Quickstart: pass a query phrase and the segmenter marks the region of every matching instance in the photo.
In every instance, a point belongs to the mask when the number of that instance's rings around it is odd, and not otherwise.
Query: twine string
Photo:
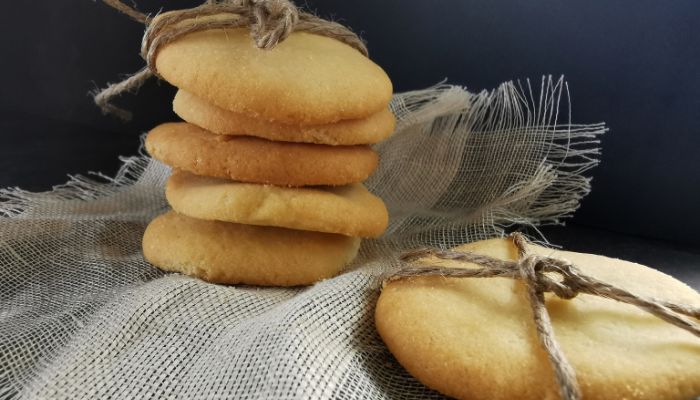
[[[568,400],[577,400],[582,397],[574,369],[564,354],[555,337],[551,321],[545,305],[544,293],[550,292],[563,299],[569,300],[582,293],[606,298],[633,305],[671,324],[687,331],[700,338],[700,324],[686,317],[700,318],[700,308],[682,304],[678,304],[635,294],[582,273],[576,266],[565,260],[527,253],[527,239],[521,233],[515,233],[510,236],[519,253],[519,259],[515,261],[508,261],[469,252],[461,252],[428,248],[413,250],[403,254],[400,259],[407,264],[431,256],[445,260],[450,260],[478,265],[478,268],[456,268],[433,265],[410,265],[397,271],[384,281],[384,286],[389,282],[424,276],[436,276],[454,278],[479,278],[502,277],[521,280],[526,286],[538,339],[547,354],[554,371],[561,398]]]
[[[141,57],[147,62],[145,68],[117,83],[109,83],[105,88],[92,93],[95,102],[104,114],[112,114],[126,121],[131,120],[132,113],[113,105],[110,101],[125,92],[135,92],[152,76],[160,77],[156,68],[156,60],[158,52],[162,47],[185,35],[204,30],[249,27],[254,44],[261,49],[268,50],[285,40],[293,31],[303,31],[332,38],[344,43],[360,51],[364,56],[368,56],[368,51],[363,41],[353,32],[343,25],[320,18],[312,14],[300,11],[296,7],[290,0],[225,0],[221,1],[209,0],[198,6],[188,9],[170,11],[153,18],[117,0],[103,0],[103,2],[138,22],[145,24],[146,28],[141,45]],[[216,15],[218,18],[205,18]]]

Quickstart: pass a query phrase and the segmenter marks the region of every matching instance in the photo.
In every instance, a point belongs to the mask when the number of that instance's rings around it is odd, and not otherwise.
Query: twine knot
[[[581,287],[575,277],[577,274],[572,265],[557,259],[533,254],[529,254],[517,261],[516,265],[522,280],[526,282],[540,292],[551,292],[560,298],[567,300],[575,298],[580,292]],[[557,275],[559,279],[554,279]]]
[[[256,20],[251,23],[251,32],[257,46],[265,49],[273,47],[279,42],[287,38],[294,29],[299,20],[299,14],[295,6],[288,0],[249,0],[245,1],[252,4],[252,14]]]
[[[685,317],[700,318],[700,308],[637,295],[582,273],[577,267],[566,260],[527,253],[527,241],[521,233],[513,233],[511,238],[519,253],[518,261],[507,261],[474,253],[425,248],[410,251],[403,254],[400,258],[401,262],[409,263],[430,256],[440,259],[475,264],[478,268],[457,268],[434,265],[406,266],[385,279],[384,285],[393,281],[423,276],[435,276],[457,278],[474,278],[505,277],[522,281],[526,286],[538,338],[547,354],[553,368],[562,399],[577,400],[582,397],[574,369],[568,361],[555,338],[550,318],[545,305],[544,293],[550,292],[562,299],[569,300],[582,293],[611,299],[633,305],[673,325],[686,330],[700,338],[700,324]]]

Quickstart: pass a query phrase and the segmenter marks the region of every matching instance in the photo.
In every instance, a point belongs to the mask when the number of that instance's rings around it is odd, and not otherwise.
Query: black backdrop
[[[700,225],[700,175],[698,151],[700,146],[700,2],[693,0],[656,1],[652,0],[594,0],[585,2],[494,0],[489,1],[319,0],[305,3],[307,8],[351,26],[368,41],[372,58],[387,70],[398,91],[422,88],[447,78],[449,82],[464,85],[473,91],[490,88],[505,80],[528,78],[538,81],[542,74],[566,75],[572,91],[574,122],[606,121],[612,129],[603,142],[603,162],[594,172],[593,192],[573,220],[578,224],[700,246],[700,234],[693,233]],[[98,2],[87,0],[28,0],[7,3],[0,17],[0,186],[17,186],[40,191],[66,180],[66,174],[102,171],[112,174],[118,165],[117,156],[136,153],[139,134],[159,122],[174,119],[169,105],[174,91],[165,83],[148,83],[137,96],[126,95],[120,103],[136,111],[136,118],[127,124],[102,116],[85,93],[143,65],[137,51],[143,27]],[[138,5],[144,11],[192,6],[196,1],[142,1]]]

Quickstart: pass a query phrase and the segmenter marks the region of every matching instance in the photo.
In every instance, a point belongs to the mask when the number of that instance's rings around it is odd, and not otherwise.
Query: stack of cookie
[[[271,50],[256,49],[246,29],[215,29],[188,34],[161,48],[155,63],[161,77],[179,88],[174,101],[174,111],[187,122],[161,124],[148,134],[145,147],[152,156],[174,168],[165,192],[173,211],[157,217],[146,229],[142,246],[147,260],[161,269],[186,273],[212,282],[286,286],[308,284],[336,275],[357,253],[361,238],[381,236],[389,220],[384,204],[360,183],[370,176],[378,165],[378,156],[369,145],[387,138],[394,130],[395,120],[388,107],[392,92],[391,83],[383,70],[355,49],[331,38],[302,32],[294,33]]]

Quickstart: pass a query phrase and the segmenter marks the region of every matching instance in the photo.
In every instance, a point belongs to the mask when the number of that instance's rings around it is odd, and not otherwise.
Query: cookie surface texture
[[[255,46],[247,28],[206,30],[188,34],[162,47],[159,51],[156,61],[157,72],[168,82],[224,109],[245,114],[252,117],[294,124],[325,124],[347,119],[365,118],[386,108],[392,96],[392,85],[385,72],[368,58],[355,49],[334,39],[304,32],[295,32],[272,49],[262,50]]]
[[[388,223],[388,213],[381,199],[371,194],[363,185],[358,183],[344,186],[326,187],[293,188],[236,182],[217,178],[200,177],[184,171],[175,171],[168,181],[166,188],[167,200],[176,212],[200,219],[225,221],[255,225],[284,227],[294,229],[341,234],[358,237],[377,237],[383,233]]]
[[[375,313],[377,329],[391,352],[405,369],[427,386],[453,397],[463,399],[559,399],[558,389],[546,354],[538,342],[525,288],[522,283],[506,278],[463,278],[421,277],[388,283],[380,295]],[[571,300],[562,300],[546,293],[546,305],[551,317],[556,338],[576,372],[584,399],[689,399],[700,394],[700,339],[635,307],[608,299],[582,294]],[[691,288],[669,276],[639,264],[595,255],[553,250],[530,245],[529,252],[566,259],[576,265],[585,273],[635,293],[693,306],[700,306],[700,295]],[[516,259],[517,252],[510,239],[494,239],[461,246],[457,249],[510,260]],[[432,258],[430,264],[468,268],[452,261],[442,261]]]
[[[221,135],[213,134],[191,124],[185,123],[165,123],[150,131],[146,139],[146,148],[151,156],[173,167],[191,172],[197,175],[225,178],[245,182],[273,184],[284,186],[328,185],[342,185],[363,181],[377,168],[378,156],[369,146],[331,146],[301,143],[275,142],[254,137]]]
[[[171,211],[154,219],[146,229],[143,240],[144,256],[148,261],[163,270],[182,273],[214,283],[274,286],[286,286],[305,285],[337,275],[356,255],[361,240],[341,235],[212,221],[200,220],[181,215]]]
[[[372,144],[384,140],[393,133],[396,121],[391,111],[387,108],[366,118],[340,121],[331,124],[313,125],[296,125],[273,122],[226,110],[211,104],[186,91],[178,90],[173,103],[173,109],[177,115],[187,122],[194,124],[214,133],[228,135],[243,135],[254,136],[276,141],[299,142],[332,145],[343,145]]]

